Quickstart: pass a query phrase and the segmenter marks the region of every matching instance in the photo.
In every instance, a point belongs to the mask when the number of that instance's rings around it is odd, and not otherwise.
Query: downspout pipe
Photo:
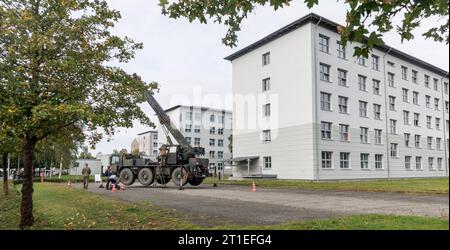
[[[384,111],[385,109],[385,137],[386,143],[385,141],[386,146],[386,150],[387,154],[386,153],[387,165],[387,179],[390,180],[390,152],[389,128],[388,105],[387,81],[387,80],[386,59],[387,55],[391,52],[392,48],[388,48],[390,49],[384,54],[383,59],[383,70],[384,84],[385,106]]]
[[[314,46],[313,44],[314,52],[313,50],[314,62],[313,91],[314,95],[313,96],[313,104],[314,114],[313,129],[314,137],[313,135],[314,141],[314,145],[313,145],[316,156],[315,165],[315,172],[314,179],[315,181],[319,181],[320,166],[320,159],[321,155],[320,153],[318,143],[319,145],[318,130],[318,111],[317,102],[318,90],[317,83],[318,85],[317,78],[317,73],[318,75],[317,67],[318,63],[317,54],[317,28],[321,22],[322,21],[322,17],[320,17],[318,22],[315,24],[313,34],[313,38]]]
[[[446,172],[446,176],[448,176],[448,166],[449,162],[448,161],[448,142],[447,144],[448,135],[445,111],[445,101],[444,84],[444,80],[446,77],[447,79],[449,75],[448,71],[441,79],[441,85],[442,105],[442,114],[443,119],[442,123],[444,135],[444,160]]]

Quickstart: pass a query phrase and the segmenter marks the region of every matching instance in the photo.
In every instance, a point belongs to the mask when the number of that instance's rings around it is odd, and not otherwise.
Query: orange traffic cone
[[[252,192],[256,192],[256,186],[254,181],[253,180],[252,188]]]
[[[71,187],[71,181],[69,180],[67,184],[68,187]]]
[[[120,184],[120,191],[124,191],[124,185],[121,181]]]
[[[116,186],[114,183],[112,187],[112,192],[115,193],[116,191]]]

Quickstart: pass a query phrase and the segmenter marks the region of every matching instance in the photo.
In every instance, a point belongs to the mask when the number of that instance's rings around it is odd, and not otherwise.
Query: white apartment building
[[[142,154],[154,160],[158,156],[159,150],[158,152],[159,147],[158,142],[158,131],[146,131],[148,132],[141,133],[134,139],[131,145],[131,153],[137,150]]]
[[[205,148],[205,157],[210,159],[210,170],[217,169],[218,171],[222,171],[224,166],[223,160],[231,157],[230,149],[229,148],[232,124],[232,111],[202,107],[177,105],[164,111],[168,114],[168,115],[173,123],[180,131],[184,135],[186,140],[193,146],[200,146]],[[159,126],[158,132],[160,135],[160,141],[163,143],[167,143],[167,139],[160,125]],[[171,137],[171,140],[175,143],[177,142]]]
[[[337,29],[338,24],[315,14],[310,14],[225,58],[232,62],[233,93],[235,97],[233,112],[233,160],[238,166],[234,168],[233,175],[237,177],[256,176],[271,176],[283,179],[329,180],[337,179],[399,178],[448,176],[449,85],[448,72],[421,60],[386,45],[374,48],[368,59],[353,57],[353,44],[342,47]]]

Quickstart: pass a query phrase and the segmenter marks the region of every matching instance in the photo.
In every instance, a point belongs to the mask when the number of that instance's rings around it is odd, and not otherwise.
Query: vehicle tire
[[[183,168],[183,172],[181,167],[178,167],[172,171],[172,179],[173,183],[177,186],[180,186],[180,180],[181,182],[181,186],[183,186],[187,184],[188,175],[187,171]],[[183,178],[181,180],[181,172],[183,176],[182,176]]]
[[[124,185],[129,186],[133,184],[135,180],[134,174],[133,173],[131,169],[127,168],[126,168],[122,170],[121,169],[120,176],[120,183],[121,181]]]
[[[138,181],[144,186],[148,186],[152,184],[154,180],[153,171],[149,168],[142,168],[138,173]]]
[[[201,184],[203,182],[204,178],[196,178],[189,180],[188,183],[193,186],[197,186]]]

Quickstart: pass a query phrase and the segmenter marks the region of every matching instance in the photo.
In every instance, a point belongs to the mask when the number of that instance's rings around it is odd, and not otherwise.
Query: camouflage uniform
[[[88,189],[89,177],[91,173],[91,169],[89,168],[87,164],[86,165],[82,170],[83,180],[83,187],[84,189]]]

